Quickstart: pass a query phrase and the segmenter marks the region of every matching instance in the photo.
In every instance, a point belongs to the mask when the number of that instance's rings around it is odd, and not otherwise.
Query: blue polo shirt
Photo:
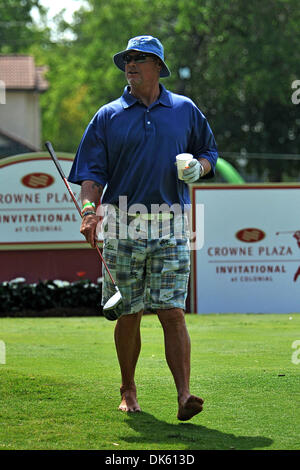
[[[193,154],[195,158],[204,157],[210,162],[212,169],[207,178],[214,176],[217,155],[217,148],[212,131],[204,115],[189,98],[172,93],[160,85],[161,93],[157,101],[147,107],[129,93],[129,86],[125,87],[123,95],[118,99],[101,107],[92,119],[85,131],[77,151],[68,180],[73,183],[81,184],[83,180],[91,180],[107,187],[102,198],[102,203],[118,204],[120,196],[127,196],[127,206],[138,203],[144,204],[151,211],[151,204],[161,204],[166,203],[170,206],[179,203],[183,209],[184,204],[190,204],[189,190],[188,185],[177,178],[176,155],[185,152]]]

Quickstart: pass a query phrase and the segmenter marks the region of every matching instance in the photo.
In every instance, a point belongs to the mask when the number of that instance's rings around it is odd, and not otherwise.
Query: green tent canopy
[[[234,184],[244,184],[245,182],[243,178],[231,164],[222,158],[219,157],[217,161],[216,167],[216,171],[220,173],[227,182]]]

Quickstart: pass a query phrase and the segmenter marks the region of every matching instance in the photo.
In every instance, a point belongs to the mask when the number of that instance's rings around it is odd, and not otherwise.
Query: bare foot
[[[141,409],[137,401],[136,390],[135,388],[127,389],[127,391],[124,387],[120,387],[121,398],[122,397],[121,403],[119,406],[119,410],[127,412],[139,412],[142,410]]]
[[[186,421],[190,419],[194,416],[202,411],[203,407],[204,400],[201,398],[190,394],[189,398],[182,403],[179,403],[177,418],[182,421]]]

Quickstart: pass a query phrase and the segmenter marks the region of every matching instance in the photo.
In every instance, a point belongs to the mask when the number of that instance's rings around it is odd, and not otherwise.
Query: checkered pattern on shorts
[[[124,314],[136,313],[143,309],[148,311],[160,309],[179,308],[185,309],[190,268],[189,234],[180,238],[174,237],[174,220],[171,224],[171,232],[167,238],[150,239],[151,230],[148,226],[148,238],[135,239],[125,238],[127,239],[110,238],[108,233],[104,233],[103,256],[121,292],[123,298]],[[116,292],[106,272],[105,271],[103,284],[102,299],[102,305]]]

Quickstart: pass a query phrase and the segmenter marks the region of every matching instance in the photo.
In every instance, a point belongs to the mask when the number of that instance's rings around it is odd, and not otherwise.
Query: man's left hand
[[[199,161],[195,159],[193,159],[188,163],[188,168],[183,170],[183,179],[185,183],[192,183],[198,181],[200,178],[200,173],[201,167]]]

